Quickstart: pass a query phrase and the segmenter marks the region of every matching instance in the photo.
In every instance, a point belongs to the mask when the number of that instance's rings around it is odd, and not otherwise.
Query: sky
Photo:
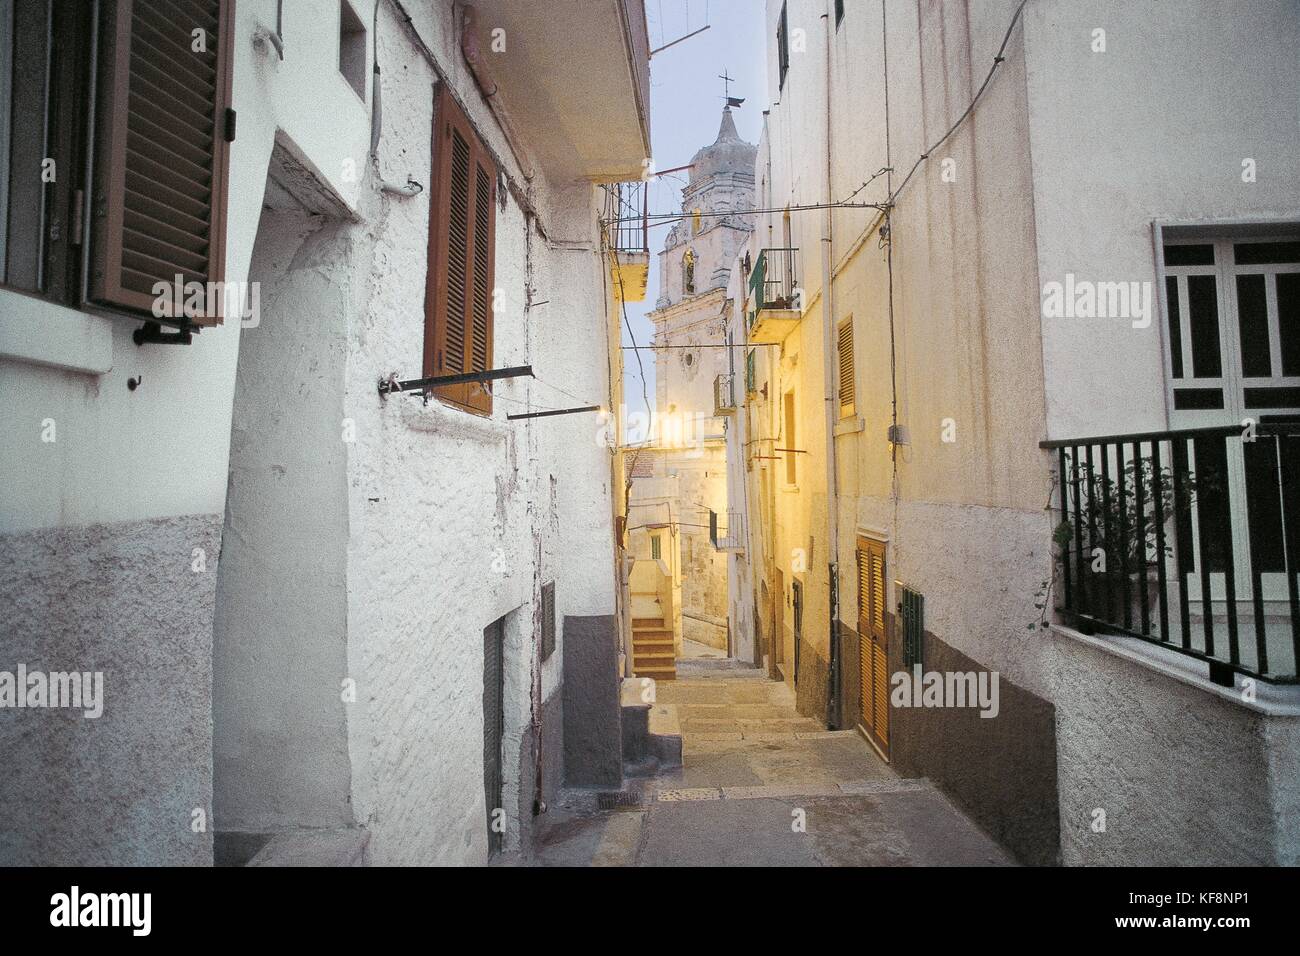
[[[732,77],[731,96],[746,98],[743,107],[732,111],[741,138],[756,144],[762,125],[762,112],[766,107],[764,0],[645,0],[651,50],[658,48],[709,24],[709,29],[654,56],[651,61],[651,133],[654,168],[669,169],[689,163],[696,151],[716,140],[724,99],[723,70]],[[651,264],[646,301],[627,305],[627,315],[637,345],[651,344],[653,325],[646,317],[659,295],[658,254],[671,226],[671,222],[650,229]],[[625,398],[629,413],[645,409],[638,353],[644,366],[646,395],[654,402],[654,352],[624,352]],[[651,185],[649,204],[651,213],[679,211],[686,172],[656,178]],[[626,327],[622,344],[633,344]]]

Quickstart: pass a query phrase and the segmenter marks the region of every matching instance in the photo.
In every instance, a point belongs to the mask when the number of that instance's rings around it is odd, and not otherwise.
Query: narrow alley
[[[1010,858],[925,779],[903,779],[881,760],[856,730],[825,731],[815,719],[797,716],[790,687],[731,660],[679,661],[677,681],[657,684],[653,718],[670,731],[679,725],[683,749],[682,766],[628,780],[617,802],[609,794],[588,790],[563,790],[539,841],[535,858],[523,862],[546,866],[929,866],[1011,865]],[[520,859],[505,857],[502,865],[518,865]]]
[[[3,923],[103,928],[127,888],[192,937],[213,925],[196,898],[252,927],[252,904],[297,918],[309,881],[265,893],[269,867],[473,868],[509,924],[504,882],[532,867],[891,867],[851,877],[892,924],[1017,926],[1023,910],[1070,908],[1059,924],[1231,926],[1274,904],[1224,872],[1300,865],[1300,0],[0,0],[0,805],[0,867],[39,868],[40,897]],[[413,921],[430,911],[422,879],[346,878],[384,891],[315,923]],[[984,880],[920,868],[998,867]]]

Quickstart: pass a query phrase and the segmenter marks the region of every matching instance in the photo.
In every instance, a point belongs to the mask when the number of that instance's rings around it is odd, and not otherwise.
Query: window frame
[[[128,51],[139,27],[134,18],[136,0],[108,0],[98,7],[75,0],[52,0],[43,7],[53,45],[34,51],[43,60],[45,83],[39,96],[43,128],[41,154],[55,162],[56,179],[40,186],[39,214],[30,233],[20,224],[23,239],[33,235],[35,286],[13,273],[10,258],[18,244],[11,239],[13,160],[6,154],[0,168],[6,175],[0,245],[0,289],[76,311],[161,323],[186,329],[222,323],[224,299],[220,294],[199,315],[159,315],[157,293],[128,289],[123,283],[123,253],[127,228],[125,210],[126,142],[131,132],[131,115],[121,104],[133,95]],[[202,276],[197,271],[187,278],[218,289],[224,283],[234,44],[234,0],[213,0],[211,62],[211,152],[203,159],[208,191],[202,235],[207,249]],[[13,0],[0,0],[9,44],[23,55],[33,55],[19,40]],[[4,80],[5,109],[0,122],[10,120],[16,107],[12,72],[17,56],[9,58]],[[157,247],[169,244],[159,229],[136,234]],[[195,90],[186,104],[194,115],[203,115],[191,101],[208,96]],[[160,167],[159,157],[152,154],[145,161]],[[162,96],[174,96],[174,90],[163,89]]]
[[[840,419],[852,418],[856,413],[856,367],[855,340],[852,315],[840,322],[837,332],[837,340],[836,393]],[[845,378],[844,341],[846,332],[848,339],[848,379],[846,384]],[[846,389],[848,393],[847,402],[845,398]]]
[[[778,22],[777,38],[778,72],[779,77],[778,92],[783,91],[790,67],[789,44],[788,11],[788,4],[783,2]]]
[[[429,211],[429,237],[426,280],[423,367],[424,378],[458,374],[473,370],[475,246],[478,237],[477,214],[482,197],[476,192],[479,173],[485,174],[488,182],[486,223],[487,227],[485,279],[487,301],[485,313],[484,372],[493,368],[495,330],[494,301],[498,165],[484,140],[445,82],[436,92],[432,135],[433,181]],[[447,361],[450,308],[448,283],[451,242],[450,206],[452,198],[454,134],[458,134],[468,149],[465,275],[461,365],[455,368]],[[430,393],[446,404],[485,418],[493,415],[493,398],[489,382],[435,387]]]

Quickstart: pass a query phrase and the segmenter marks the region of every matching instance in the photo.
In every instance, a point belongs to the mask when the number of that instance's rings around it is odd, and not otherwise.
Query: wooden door
[[[886,548],[884,542],[859,536],[857,540],[858,604],[857,630],[859,638],[861,690],[859,721],[864,732],[888,760],[889,750],[889,673],[885,609],[886,593]]]

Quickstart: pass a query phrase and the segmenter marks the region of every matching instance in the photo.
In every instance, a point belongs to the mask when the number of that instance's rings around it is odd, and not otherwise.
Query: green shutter
[[[901,594],[903,625],[903,642],[904,666],[910,669],[913,665],[922,664],[924,610],[924,596],[908,587],[900,587]]]

